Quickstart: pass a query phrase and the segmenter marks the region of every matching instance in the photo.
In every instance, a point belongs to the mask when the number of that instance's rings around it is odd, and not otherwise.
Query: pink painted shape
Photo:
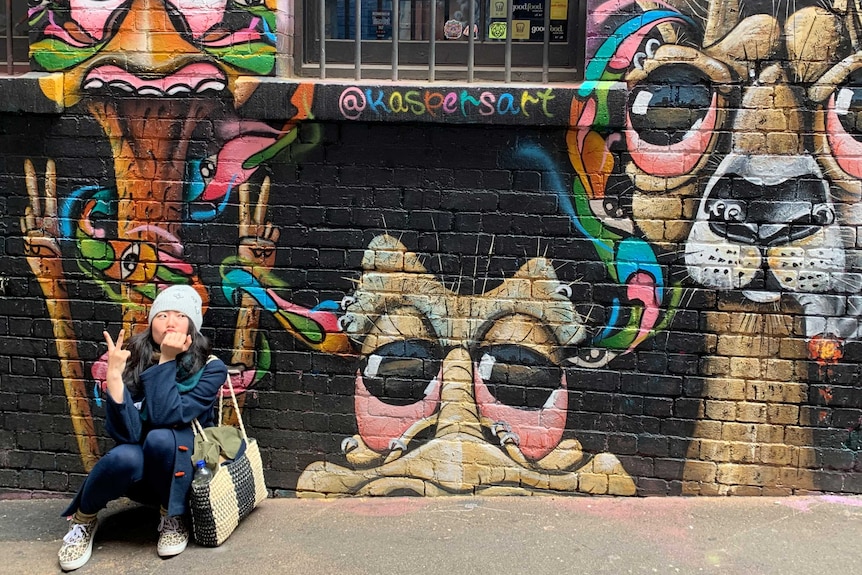
[[[336,333],[342,331],[338,323],[338,315],[330,311],[323,310],[313,311],[288,301],[276,294],[271,288],[265,291],[275,302],[279,310],[285,311],[313,319],[316,322],[323,328],[326,333]]]
[[[840,120],[835,108],[835,96],[831,95],[828,102],[826,117],[826,131],[830,147],[832,148],[832,155],[843,170],[854,177],[862,177],[862,147],[853,135],[847,133]]]
[[[71,19],[75,21],[81,28],[97,40],[102,40],[104,36],[104,30],[106,22],[115,11],[128,1],[126,0],[101,0],[97,2],[93,0],[69,0],[69,10]]]
[[[174,235],[165,229],[156,225],[146,224],[129,229],[126,233],[127,239],[136,235],[141,238],[146,238],[152,235],[160,239],[159,244],[159,248],[163,250],[167,247],[171,248],[176,256],[182,255],[183,251],[183,247],[181,241]]]
[[[199,37],[223,20],[226,3],[226,0],[169,0],[169,3],[175,6],[183,16],[191,29],[195,37]]]
[[[103,392],[106,390],[107,364],[107,351],[91,366],[91,374],[93,379],[98,383],[99,387]]]
[[[414,424],[424,418],[429,417],[437,410],[440,399],[440,378],[438,377],[424,398],[410,405],[398,406],[386,404],[372,395],[365,386],[361,372],[357,371],[355,382],[355,410],[359,433],[366,445],[374,451],[382,453],[388,450],[391,441],[402,437],[407,430]]]
[[[713,95],[709,110],[695,134],[675,144],[668,146],[653,145],[641,140],[636,131],[632,129],[630,116],[626,116],[626,129],[627,147],[636,165],[648,174],[663,177],[670,177],[682,175],[689,172],[697,165],[710,142],[717,119],[716,95]]]
[[[650,274],[643,272],[638,272],[629,277],[627,284],[627,296],[629,300],[636,301],[640,301],[644,304],[644,308],[641,318],[638,334],[627,350],[627,352],[631,351],[647,338],[657,322],[659,314],[659,302],[654,278]]]
[[[48,24],[43,31],[44,36],[57,38],[64,43],[77,48],[84,48],[90,46],[91,44],[82,42],[72,37],[70,33],[56,23],[54,19],[54,11],[48,11]]]
[[[212,180],[206,186],[201,196],[201,200],[218,203],[229,194],[232,189],[247,181],[258,168],[243,168],[242,165],[249,157],[273,144],[278,139],[273,136],[262,136],[242,135],[225,143],[218,153],[216,163],[216,172]]]
[[[250,157],[268,147],[290,132],[278,130],[262,122],[256,121],[240,120],[232,122],[221,123],[218,127],[218,135],[227,142],[219,150],[216,161],[216,172],[212,179],[206,186],[201,196],[201,200],[220,204],[225,197],[235,188],[248,180],[258,168],[243,168],[242,164]]]
[[[825,495],[818,497],[818,499],[829,503],[833,503],[843,505],[854,507],[862,507],[862,500],[857,497],[844,496],[832,495]]]
[[[192,265],[182,260],[178,259],[163,251],[159,251],[158,254],[159,264],[185,275],[190,276],[194,274],[194,269]]]
[[[474,365],[474,385],[476,401],[481,415],[497,422],[506,422],[520,438],[519,449],[529,458],[535,460],[542,458],[559,445],[566,424],[568,399],[566,375],[562,375],[560,389],[553,391],[556,395],[551,406],[537,410],[520,409],[498,403],[478,373],[478,365]]]
[[[235,394],[239,394],[244,393],[247,389],[251,387],[254,382],[254,378],[256,374],[256,370],[252,369],[243,369],[241,372],[230,374],[231,382],[233,386]],[[221,390],[222,397],[226,399],[230,398],[230,390],[224,385]]]
[[[825,495],[820,496],[796,496],[776,499],[777,504],[793,509],[800,512],[809,512],[815,507],[823,503],[829,503],[854,507],[862,507],[862,500],[855,496]]]

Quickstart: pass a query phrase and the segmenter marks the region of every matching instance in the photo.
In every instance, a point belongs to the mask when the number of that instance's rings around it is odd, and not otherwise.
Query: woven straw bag
[[[229,389],[245,447],[236,458],[217,467],[211,481],[202,485],[192,484],[190,492],[190,505],[194,538],[197,543],[204,546],[215,547],[220,545],[228,538],[238,525],[267,495],[260,452],[256,440],[247,436],[230,377],[225,382]],[[195,419],[192,425],[195,435],[202,434],[207,438],[207,430]],[[221,401],[219,401],[218,422],[222,422]]]

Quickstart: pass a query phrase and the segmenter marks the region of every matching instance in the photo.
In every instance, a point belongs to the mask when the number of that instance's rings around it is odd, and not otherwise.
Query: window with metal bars
[[[27,3],[20,0],[0,0],[0,74],[7,75],[29,72],[27,8]]]
[[[582,21],[584,4],[583,0],[302,0],[301,24],[302,54],[298,66],[300,76],[326,78],[487,81],[574,81],[580,77],[584,42]]]

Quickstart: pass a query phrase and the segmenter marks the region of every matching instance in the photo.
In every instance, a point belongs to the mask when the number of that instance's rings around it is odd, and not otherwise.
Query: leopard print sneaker
[[[62,570],[69,571],[77,569],[87,563],[91,556],[94,538],[98,526],[98,522],[95,518],[87,523],[78,523],[73,520],[71,524],[68,532],[63,539],[63,544],[58,553],[59,563]]]
[[[157,547],[157,552],[160,557],[171,557],[182,553],[185,549],[189,540],[189,533],[182,518],[178,516],[166,516],[162,515],[158,530],[160,534]]]

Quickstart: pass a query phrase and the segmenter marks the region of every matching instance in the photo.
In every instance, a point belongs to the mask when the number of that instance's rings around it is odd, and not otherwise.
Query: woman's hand
[[[167,332],[160,346],[160,357],[159,362],[160,364],[175,360],[178,355],[188,350],[192,344],[192,339],[190,335],[179,332]]]
[[[128,360],[131,354],[130,351],[122,348],[124,341],[124,330],[120,330],[115,343],[107,331],[102,332],[108,347],[107,360],[107,371],[106,380],[107,390],[113,400],[118,403],[122,402],[124,397],[123,390],[124,387],[122,377]]]

